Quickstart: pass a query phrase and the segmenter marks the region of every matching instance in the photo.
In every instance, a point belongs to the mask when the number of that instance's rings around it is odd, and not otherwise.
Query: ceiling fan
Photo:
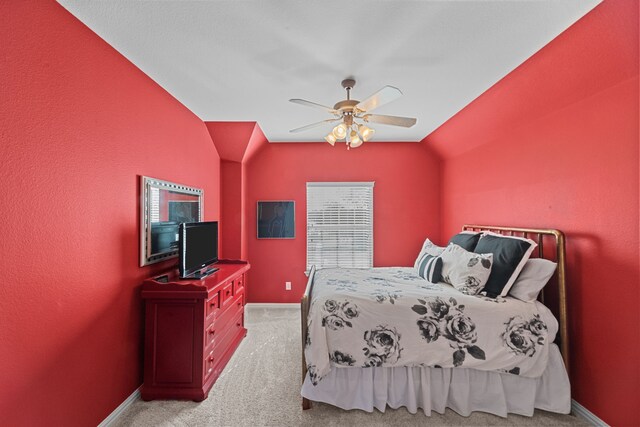
[[[398,88],[391,86],[385,86],[381,89],[363,101],[354,100],[350,99],[350,92],[356,83],[354,79],[344,79],[341,84],[347,93],[347,98],[335,104],[333,108],[301,99],[290,99],[289,101],[298,104],[321,109],[333,115],[333,118],[290,130],[291,133],[296,133],[334,122],[339,122],[324,139],[333,146],[337,140],[345,140],[348,149],[358,147],[371,139],[375,131],[359,121],[405,127],[412,127],[417,122],[415,118],[371,114],[369,113],[375,109],[402,96],[402,92]]]

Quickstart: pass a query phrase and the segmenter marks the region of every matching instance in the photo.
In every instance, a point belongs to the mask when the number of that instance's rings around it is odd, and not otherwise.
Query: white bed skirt
[[[327,403],[346,410],[358,409],[373,413],[374,407],[383,413],[387,405],[392,408],[406,407],[410,413],[416,413],[420,407],[427,416],[433,411],[443,413],[447,407],[464,416],[468,416],[476,410],[504,417],[509,413],[532,416],[535,408],[565,414],[570,413],[571,401],[569,379],[558,348],[554,343],[550,348],[548,367],[540,378],[528,378],[510,374],[461,368],[398,367],[388,368],[334,368],[316,387],[312,385],[307,374],[301,392],[302,396],[312,401]]]

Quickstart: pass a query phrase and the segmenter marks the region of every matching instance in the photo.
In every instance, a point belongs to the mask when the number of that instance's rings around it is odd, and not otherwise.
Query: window
[[[160,222],[160,189],[156,187],[150,187],[150,222],[155,223]]]
[[[362,268],[373,267],[373,182],[308,182],[307,187],[307,272],[314,264],[317,268],[340,267]]]

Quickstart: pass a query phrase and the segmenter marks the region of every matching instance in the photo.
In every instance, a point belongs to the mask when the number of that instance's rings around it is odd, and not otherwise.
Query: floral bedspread
[[[309,375],[314,385],[334,367],[412,366],[457,367],[506,372],[527,377],[539,377],[546,367],[550,342],[554,339],[558,326],[550,311],[540,303],[527,303],[511,298],[492,299],[480,296],[465,295],[445,283],[433,284],[416,275],[413,268],[392,267],[365,269],[320,269],[315,274],[308,323],[308,331],[305,353]]]

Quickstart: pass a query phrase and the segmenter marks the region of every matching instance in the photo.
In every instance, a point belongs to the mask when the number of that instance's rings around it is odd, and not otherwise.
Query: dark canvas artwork
[[[188,222],[196,222],[200,221],[199,214],[199,204],[195,202],[187,201],[168,201],[169,213],[168,220],[179,223]]]
[[[293,201],[258,201],[257,226],[258,231],[257,238],[295,238],[295,210]]]

